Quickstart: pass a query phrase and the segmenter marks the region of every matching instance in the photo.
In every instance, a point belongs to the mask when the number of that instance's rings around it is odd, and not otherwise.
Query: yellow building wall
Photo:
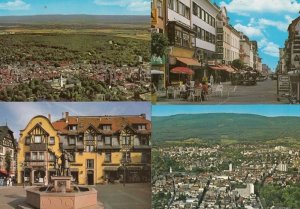
[[[61,155],[61,153],[59,149],[59,137],[57,136],[57,132],[53,129],[52,125],[46,117],[42,116],[38,116],[34,118],[27,124],[26,128],[22,131],[21,131],[19,140],[18,149],[17,163],[18,175],[18,180],[17,178],[18,183],[19,183],[23,182],[22,177],[23,167],[22,169],[21,163],[25,163],[25,154],[26,152],[30,152],[30,147],[29,145],[25,145],[25,140],[31,130],[38,124],[40,124],[43,129],[50,135],[47,139],[48,141],[50,137],[55,137],[55,144],[53,145],[49,145],[49,148],[57,154],[55,155]],[[47,155],[45,155],[45,160],[48,160]],[[49,165],[48,169],[53,167]]]

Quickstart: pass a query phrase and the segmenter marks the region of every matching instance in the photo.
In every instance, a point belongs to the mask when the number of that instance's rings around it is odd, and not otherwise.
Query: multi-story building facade
[[[9,128],[8,126],[0,126],[0,175],[8,176],[13,177],[16,175],[16,166],[17,148],[17,143],[14,137],[13,133]],[[9,174],[7,171],[6,168],[6,156],[8,152],[11,159],[10,168]]]
[[[248,37],[242,33],[241,32],[240,39],[240,58],[246,66],[253,67],[253,56],[252,45]]]
[[[240,33],[229,24],[229,18],[227,15],[227,11],[225,7],[222,7],[220,12],[218,16],[217,27],[217,48],[216,52],[218,61],[218,64],[230,64],[234,60],[239,59],[240,53]]]
[[[151,148],[150,143],[151,125],[144,115],[134,116],[70,116],[67,112],[63,118],[50,124],[50,120],[42,116],[35,117],[22,132],[20,140],[19,160],[22,161],[27,156],[28,167],[31,171],[30,178],[32,183],[41,183],[43,176],[47,182],[50,176],[55,175],[54,162],[54,157],[46,151],[50,149],[59,157],[64,149],[71,155],[70,169],[73,181],[80,184],[92,184],[101,183],[108,180],[123,180],[124,177],[127,182],[135,182],[148,181],[150,177]],[[43,164],[39,165],[39,169],[46,172],[37,171],[36,164],[36,159],[40,160],[44,149],[30,149],[33,147],[41,147],[41,144],[47,148],[44,154],[44,159]],[[37,146],[34,139],[41,135],[41,129],[45,133],[41,143]],[[35,124],[40,130],[35,132],[30,131]],[[29,146],[25,144],[25,138],[31,138]],[[17,182],[22,182],[22,178],[20,177]],[[37,175],[40,181],[35,181]],[[20,168],[20,175],[21,177],[22,168]]]
[[[24,129],[20,131],[20,135],[18,147],[18,183],[30,182],[32,184],[47,184],[52,170],[53,174],[55,172],[53,164],[55,159],[54,155],[53,155],[47,151],[50,150],[55,153],[56,157],[61,155],[61,151],[59,147],[59,137],[57,131],[51,123],[51,119],[43,116],[37,116],[32,118]]]
[[[300,73],[300,17],[298,17],[289,25],[288,30],[289,34],[288,39],[285,43],[285,48],[284,50],[286,71],[288,72],[290,78],[291,84],[291,94],[296,97],[298,102],[300,99],[300,90],[299,92],[300,81],[299,77]]]
[[[203,0],[192,0],[192,9],[191,22],[193,30],[196,32],[196,46],[195,57],[200,61],[203,71],[196,70],[196,77],[200,77],[207,76],[207,69],[205,68],[209,61],[213,60],[215,58],[216,44],[216,24],[217,20],[216,19],[219,12],[219,8],[209,0],[201,1]]]

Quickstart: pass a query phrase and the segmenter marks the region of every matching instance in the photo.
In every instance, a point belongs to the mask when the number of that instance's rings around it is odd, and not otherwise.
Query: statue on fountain
[[[70,168],[70,164],[71,160],[70,153],[69,153],[65,150],[63,150],[63,152],[61,156],[60,155],[61,163],[61,168],[60,172],[62,176],[71,176]]]

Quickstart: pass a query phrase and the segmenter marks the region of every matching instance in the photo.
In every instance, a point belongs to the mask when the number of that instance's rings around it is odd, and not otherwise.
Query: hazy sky
[[[152,116],[166,116],[180,114],[186,114],[209,113],[239,113],[254,114],[273,117],[276,116],[300,116],[300,105],[202,105],[155,105],[152,109]]]
[[[15,15],[27,15],[50,14],[83,14],[106,15],[150,15],[150,0],[0,0],[0,16]]]
[[[288,36],[287,29],[290,23],[299,16],[300,6],[300,0],[211,0],[219,5],[224,6],[227,8],[230,19],[230,23],[238,30],[244,32],[249,38],[258,42],[259,51],[264,63],[268,64],[271,68],[275,68],[277,64],[279,55],[279,48],[284,48],[284,43]]]
[[[25,103],[0,103],[0,125],[5,125],[6,121],[11,130],[14,131],[14,135],[18,140],[19,134],[19,130],[24,129],[32,117],[39,115],[43,115],[47,117],[50,112],[52,121],[62,118],[62,113],[67,112],[72,116],[111,115],[139,115],[143,113],[145,114],[149,120],[151,116],[151,107],[150,103],[146,102],[104,102],[98,103],[94,102],[86,103],[62,103],[49,103],[43,102]]]

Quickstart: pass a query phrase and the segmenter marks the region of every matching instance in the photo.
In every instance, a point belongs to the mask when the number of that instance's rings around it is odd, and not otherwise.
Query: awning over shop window
[[[188,66],[200,66],[201,68],[201,65],[196,59],[188,58],[176,57],[177,60],[187,65]]]
[[[172,69],[171,68],[171,73],[178,74],[184,74],[193,75],[194,73],[194,71],[189,68],[185,67],[176,67]]]
[[[216,70],[221,70],[226,71],[230,73],[236,72],[235,71],[231,66],[221,65],[217,65],[215,66],[209,66],[211,69]]]

